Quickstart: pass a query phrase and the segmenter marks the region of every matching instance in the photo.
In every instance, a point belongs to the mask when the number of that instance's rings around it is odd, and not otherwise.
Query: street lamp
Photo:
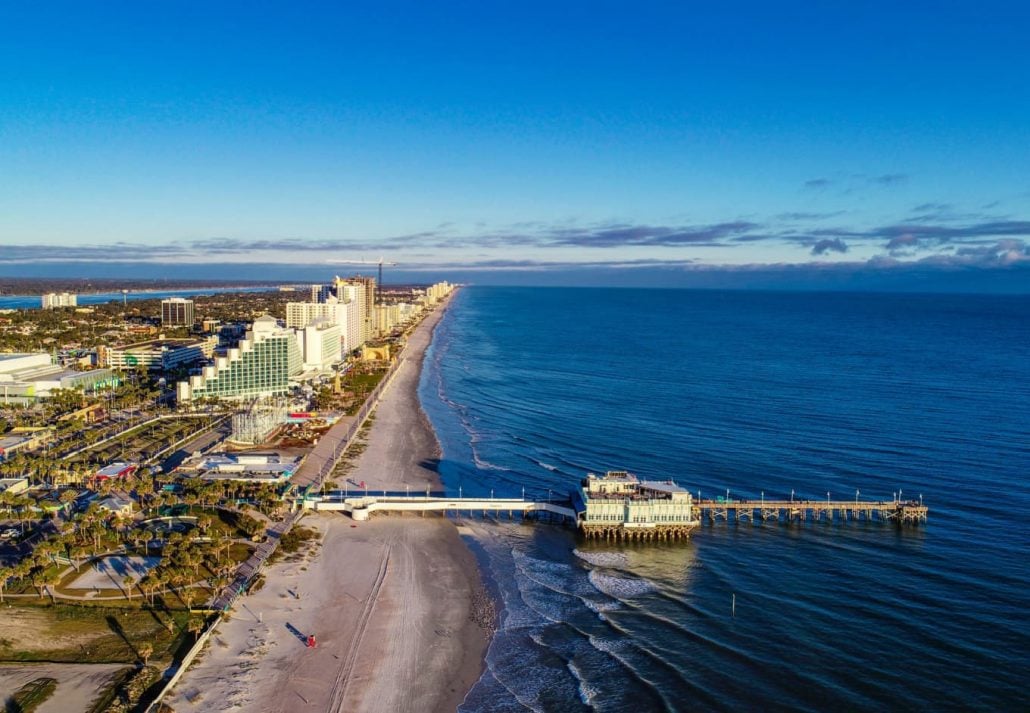
[[[855,506],[857,512],[858,504],[858,500],[860,493],[859,489],[856,489],[855,498]]]
[[[794,489],[791,489],[791,491],[790,498],[792,504],[794,500],[794,496],[795,492]]]

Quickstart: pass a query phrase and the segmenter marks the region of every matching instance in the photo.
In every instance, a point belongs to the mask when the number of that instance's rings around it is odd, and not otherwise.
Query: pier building
[[[573,492],[573,502],[579,528],[585,536],[609,539],[675,539],[688,537],[691,530],[699,524],[693,509],[693,500],[690,492],[670,481],[642,481],[632,474],[622,471],[609,471],[603,477],[591,473],[582,481],[580,490]]]

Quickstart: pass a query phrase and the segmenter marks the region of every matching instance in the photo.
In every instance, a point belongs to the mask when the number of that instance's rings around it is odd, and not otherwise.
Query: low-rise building
[[[20,478],[6,478],[0,479],[0,494],[9,493],[13,495],[23,493],[28,491],[29,483],[27,478],[22,477]]]
[[[211,359],[218,344],[218,339],[215,335],[204,338],[181,338],[175,339],[161,338],[115,347],[101,346],[98,350],[98,357],[101,365],[120,370],[141,368],[150,371],[166,372],[189,366]]]
[[[138,464],[125,462],[114,462],[102,468],[95,473],[94,479],[98,481],[109,480],[121,480],[131,476],[135,473],[138,468]]]
[[[109,369],[99,369],[80,371],[59,366],[52,363],[52,357],[44,352],[36,354],[0,354],[0,403],[28,404],[42,398],[47,398],[57,389],[92,391],[98,388],[107,388],[121,382]]]
[[[623,471],[611,471],[600,477],[590,473],[582,482],[582,487],[573,493],[573,501],[580,529],[588,536],[624,539],[645,538],[686,537],[697,524],[690,492],[671,481],[641,481],[635,476]]]
[[[134,511],[136,503],[128,494],[122,493],[112,493],[111,496],[95,501],[99,509],[121,515],[132,515]]]
[[[231,480],[251,482],[280,482],[290,479],[300,464],[300,458],[274,453],[242,453],[238,454],[222,454],[210,455],[182,466],[183,471],[193,471],[203,480]]]
[[[4,460],[20,451],[29,452],[41,447],[51,436],[53,430],[46,428],[17,428],[0,438],[0,460]]]
[[[391,359],[391,349],[389,344],[378,346],[370,346],[366,345],[362,347],[361,356],[362,361],[374,361],[389,362]]]
[[[97,423],[107,420],[108,415],[104,404],[98,403],[89,405],[63,415],[57,420],[64,422],[64,421],[79,420],[87,424]]]

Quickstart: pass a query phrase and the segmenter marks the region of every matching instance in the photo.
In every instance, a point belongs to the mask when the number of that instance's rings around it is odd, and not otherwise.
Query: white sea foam
[[[524,579],[531,581],[555,592],[575,596],[589,595],[594,591],[583,578],[580,570],[575,569],[567,564],[540,559],[528,555],[523,551],[517,549],[512,551],[512,559],[518,571],[523,575]],[[520,580],[520,588],[524,583]]]
[[[586,552],[577,549],[573,549],[573,554],[580,559],[596,566],[620,568],[628,566],[628,558],[624,553],[618,552],[602,552],[598,551]]]
[[[642,596],[656,591],[657,587],[651,582],[645,579],[622,577],[604,574],[597,570],[592,570],[588,577],[592,585],[599,591],[617,599],[624,599]]]
[[[621,659],[620,654],[631,648],[631,644],[624,639],[612,639],[590,636],[588,639],[590,644],[596,649]]]
[[[567,664],[568,669],[578,682],[578,689],[580,700],[587,706],[592,708],[594,700],[597,698],[601,691],[587,679],[585,673],[580,671],[574,660],[570,660]]]
[[[614,599],[610,599],[602,601],[589,598],[583,598],[584,605],[592,611],[601,615],[599,618],[604,619],[603,613],[609,611],[615,610],[621,608],[621,602]]]

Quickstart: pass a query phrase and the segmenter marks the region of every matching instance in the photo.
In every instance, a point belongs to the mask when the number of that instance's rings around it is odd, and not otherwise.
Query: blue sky
[[[888,270],[903,262],[938,268],[1010,269],[1030,262],[1030,48],[1030,9],[1023,3],[904,2],[522,3],[39,3],[0,10],[0,262],[33,270],[46,263],[128,261],[322,264],[326,261],[384,256],[411,269],[505,271],[696,269],[751,269],[757,266],[838,264]]]

